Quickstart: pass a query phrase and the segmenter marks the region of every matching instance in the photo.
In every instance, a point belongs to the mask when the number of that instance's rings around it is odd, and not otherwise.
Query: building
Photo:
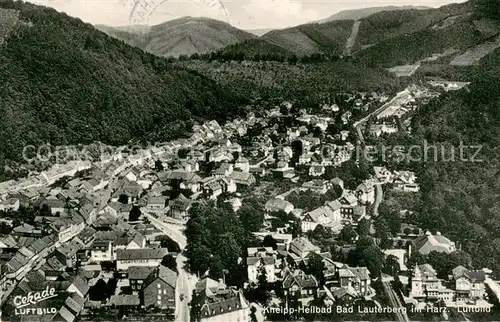
[[[362,183],[356,188],[356,194],[358,198],[359,203],[365,205],[369,204],[373,204],[375,200],[375,188],[372,182],[370,181],[366,181]]]
[[[122,271],[126,271],[131,266],[143,266],[152,267],[159,266],[163,258],[169,251],[165,248],[156,248],[154,249],[144,248],[142,249],[131,249],[119,250],[116,252],[116,256],[117,270]]]
[[[191,206],[192,202],[191,200],[187,198],[181,193],[178,197],[173,200],[170,201],[170,205],[169,216],[174,218],[177,219],[183,219],[187,217],[188,216],[188,212]]]
[[[485,272],[481,270],[473,271],[469,270],[462,266],[458,266],[452,270],[453,278],[455,282],[455,287],[456,301],[467,301],[471,300],[482,299],[486,296],[485,283],[486,276]]]
[[[83,247],[79,243],[73,240],[72,242],[66,243],[57,248],[55,254],[56,258],[64,265],[67,267],[72,268],[76,267],[77,261],[77,252]]]
[[[312,165],[309,169],[309,176],[316,177],[322,176],[325,172],[325,167],[322,165]]]
[[[254,176],[250,173],[249,172],[233,171],[229,176],[229,178],[233,180],[236,184],[236,185],[243,186],[250,186],[254,184],[255,184],[256,180]]]
[[[145,307],[149,307],[153,306],[162,309],[169,309],[174,310],[175,308],[177,277],[177,273],[164,266],[160,265],[148,276],[144,283],[145,286],[143,290],[143,302]]]
[[[48,209],[52,215],[60,214],[64,213],[65,205],[64,201],[59,199],[54,196],[50,196],[39,204],[42,209],[44,208]]]
[[[345,192],[343,196],[342,197],[338,199],[341,205],[341,210],[340,208],[341,216],[342,218],[346,220],[352,220],[355,214],[354,210],[358,203],[357,197],[351,192]]]
[[[418,252],[423,255],[428,255],[431,251],[443,252],[448,254],[453,252],[456,250],[455,243],[451,241],[447,238],[443,236],[438,231],[435,236],[431,232],[426,232],[426,234],[421,236],[417,238],[412,242],[414,250]]]
[[[318,291],[318,282],[314,276],[305,274],[302,270],[296,270],[293,272],[287,271],[284,278],[282,283],[283,291],[285,296],[292,296],[302,298],[312,298],[316,296]]]
[[[415,172],[407,171],[397,171],[394,173],[393,188],[396,190],[408,192],[418,192],[419,190],[419,186],[416,182],[416,177],[414,173]]]
[[[91,247],[91,262],[113,261],[114,259],[113,252],[113,248],[112,241],[108,240],[94,240]]]
[[[205,302],[201,308],[201,317],[200,322],[236,321],[243,322],[250,321],[250,305],[243,295],[243,292],[232,289],[220,289],[213,292],[211,291],[209,295],[205,298]]]
[[[246,260],[247,266],[248,279],[250,283],[258,283],[259,277],[261,270],[264,270],[266,275],[266,280],[271,283],[276,280],[276,274],[275,270],[277,262],[277,256],[275,251],[270,247],[264,247],[256,248],[252,247],[247,250],[249,255]]]
[[[392,172],[387,169],[388,168],[382,167],[374,166],[374,170],[375,176],[381,183],[385,183],[392,182],[393,178],[393,176]]]
[[[339,269],[338,274],[341,288],[348,289],[353,291],[359,295],[367,295],[371,293],[370,283],[371,285],[370,273],[366,267],[348,267]]]
[[[412,273],[410,297],[414,298],[418,300],[453,300],[455,292],[443,286],[441,280],[437,278],[437,274],[430,264],[426,264],[416,266]]]
[[[236,160],[234,168],[237,169],[238,169],[243,172],[250,172],[250,166],[249,161],[248,159],[241,156]]]
[[[165,210],[167,202],[167,198],[163,196],[151,196],[148,200],[147,205],[147,209],[154,212],[160,212],[164,210]]]
[[[268,212],[277,212],[282,211],[286,213],[291,213],[294,209],[294,205],[287,201],[282,199],[277,198],[273,198],[273,199],[268,200],[265,205],[265,210]]]
[[[305,214],[301,221],[301,227],[303,232],[311,231],[315,229],[319,225],[326,227],[336,223],[340,224],[340,213],[333,210],[327,206],[323,206]]]
[[[320,248],[312,243],[305,237],[296,237],[290,244],[288,252],[288,256],[290,257],[291,261],[297,265],[304,261],[310,254],[315,253],[320,254]]]
[[[130,287],[133,293],[137,294],[141,292],[144,286],[144,283],[148,276],[153,272],[154,268],[155,267],[139,266],[130,266],[128,269],[127,274],[129,282]]]

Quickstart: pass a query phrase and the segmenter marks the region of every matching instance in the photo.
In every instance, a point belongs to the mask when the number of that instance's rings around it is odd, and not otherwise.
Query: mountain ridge
[[[240,41],[257,38],[257,36],[232,26],[226,22],[204,17],[197,17],[185,16],[152,26],[147,29],[139,29],[139,32],[135,31],[133,26],[113,27],[98,25],[97,28],[111,36],[120,39],[133,46],[137,46],[149,52],[159,56],[172,57],[178,57],[182,55],[204,54],[205,53],[215,51],[226,46],[232,45]]]
[[[415,6],[409,5],[407,6],[392,6],[374,7],[358,9],[344,10],[330,16],[326,18],[312,22],[313,23],[323,23],[340,20],[358,20],[379,12],[388,11],[408,10],[412,9],[419,10],[431,9],[430,7],[422,6]]]

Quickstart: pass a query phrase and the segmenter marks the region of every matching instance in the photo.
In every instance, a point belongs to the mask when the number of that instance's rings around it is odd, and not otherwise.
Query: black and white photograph
[[[0,322],[170,321],[175,322],[386,321],[404,322],[430,321],[500,321],[500,0],[77,0],[0,0]]]

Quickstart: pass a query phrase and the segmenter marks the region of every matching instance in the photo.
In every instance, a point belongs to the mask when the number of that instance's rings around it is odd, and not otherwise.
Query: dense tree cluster
[[[420,140],[424,139],[431,144],[440,144],[448,148],[449,153],[454,149],[455,159],[450,161],[434,160],[430,159],[417,165],[416,169],[421,191],[421,198],[415,211],[414,222],[425,230],[439,231],[444,235],[457,243],[458,247],[470,254],[474,254],[472,258],[472,265],[477,268],[489,267],[497,274],[500,270],[500,203],[498,196],[500,189],[499,172],[500,154],[498,150],[500,143],[500,59],[500,53],[498,50],[475,66],[471,85],[466,89],[456,92],[444,94],[440,97],[421,107],[412,121],[413,134]],[[461,152],[466,161],[461,161],[459,146],[461,142],[467,148]],[[470,147],[481,145],[481,152],[472,159],[476,150]],[[390,230],[388,221],[385,226]]]
[[[196,203],[190,210],[190,218],[187,223],[185,233],[187,240],[186,255],[189,267],[193,273],[203,275],[208,271],[209,276],[216,279],[226,277],[226,283],[232,285],[242,285],[246,271],[242,264],[241,259],[245,257],[246,248],[250,245],[255,244],[252,234],[253,230],[260,224],[255,221],[254,215],[249,213],[248,209],[243,211],[249,215],[246,221],[242,222],[240,218],[240,212],[235,213],[230,205],[226,203],[222,203],[216,206],[214,203],[206,204]]]
[[[475,7],[476,12],[475,13],[480,17],[485,17],[496,20],[500,20],[500,1],[498,0],[475,0],[473,3]]]

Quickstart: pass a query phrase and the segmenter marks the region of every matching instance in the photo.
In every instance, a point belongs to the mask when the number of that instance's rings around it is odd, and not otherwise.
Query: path
[[[399,298],[395,293],[391,286],[389,281],[382,281],[384,288],[385,291],[388,296],[390,301],[393,308],[397,309],[395,313],[399,322],[410,322],[410,320],[408,316],[407,315],[405,308],[401,303]]]
[[[383,193],[382,184],[375,184],[375,200],[373,210],[373,217],[377,217],[378,215],[378,210],[379,206],[383,199]]]
[[[361,22],[362,21],[355,21],[352,28],[351,33],[348,39],[347,40],[346,47],[344,51],[344,55],[348,56],[352,55],[352,49],[355,43],[359,30]]]

